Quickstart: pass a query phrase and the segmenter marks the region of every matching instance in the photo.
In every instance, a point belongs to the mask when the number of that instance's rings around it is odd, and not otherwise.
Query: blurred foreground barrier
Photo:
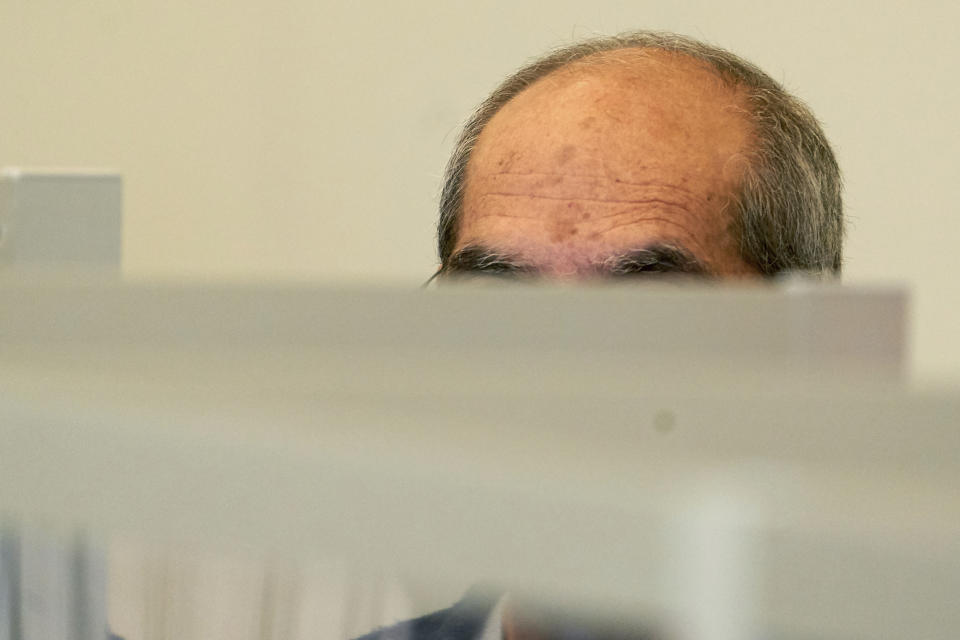
[[[149,541],[206,555],[244,558],[251,570],[226,570],[244,590],[245,613],[217,606],[190,613],[194,616],[234,616],[249,638],[342,637],[364,629],[340,619],[338,629],[311,629],[295,588],[276,569],[372,580],[387,566],[429,585],[492,583],[513,593],[655,627],[676,638],[948,638],[960,627],[960,501],[955,490],[960,480],[960,395],[911,393],[902,383],[904,300],[900,293],[824,287],[472,288],[419,292],[343,289],[10,284],[0,289],[0,452],[0,509],[16,518],[83,526],[93,537]],[[187,637],[200,632],[153,620],[142,637]],[[369,626],[390,621],[403,607],[371,613]]]

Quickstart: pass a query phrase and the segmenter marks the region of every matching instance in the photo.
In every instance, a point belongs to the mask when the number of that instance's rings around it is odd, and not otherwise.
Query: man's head
[[[756,67],[722,50],[673,34],[643,32],[590,41],[561,49],[521,69],[497,88],[467,123],[448,167],[440,205],[439,242],[442,272],[528,273],[560,278],[670,271],[724,276],[769,275],[795,270],[820,273],[840,273],[843,228],[840,178],[836,162],[821,129],[809,110]]]

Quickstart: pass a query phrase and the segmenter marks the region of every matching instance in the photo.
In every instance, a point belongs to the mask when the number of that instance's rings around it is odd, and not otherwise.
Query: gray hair
[[[631,48],[660,50],[685,55],[704,62],[728,85],[744,89],[755,139],[747,155],[749,159],[734,205],[735,231],[743,259],[766,276],[795,270],[815,274],[840,274],[844,228],[842,205],[842,182],[836,160],[820,126],[810,109],[757,67],[727,51],[684,36],[663,32],[639,31],[584,41],[556,50],[528,64],[501,83],[466,122],[447,167],[440,202],[438,245],[442,271],[447,265],[456,244],[464,196],[467,168],[472,152],[485,126],[507,102],[543,77],[571,63],[599,53]]]

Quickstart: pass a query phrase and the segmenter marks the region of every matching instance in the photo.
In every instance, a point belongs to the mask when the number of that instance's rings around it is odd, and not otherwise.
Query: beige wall
[[[955,275],[960,272],[957,160],[960,155],[960,94],[954,70],[960,51],[954,28],[960,20],[960,4],[941,2],[683,2],[596,0],[537,3],[419,0],[403,2],[329,3],[316,0],[207,2],[0,0],[0,124],[0,165],[116,167],[126,178],[125,272],[130,277],[267,278],[416,282],[430,273],[434,263],[432,229],[439,175],[459,122],[491,86],[524,59],[573,37],[644,27],[676,30],[724,45],[755,61],[809,102],[822,119],[845,169],[850,217],[847,281],[904,281],[915,291],[914,362],[922,376],[960,375],[960,340],[954,338],[960,291]]]

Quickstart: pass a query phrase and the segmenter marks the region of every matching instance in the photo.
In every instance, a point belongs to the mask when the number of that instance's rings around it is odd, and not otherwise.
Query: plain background
[[[960,264],[960,183],[955,176],[960,147],[960,83],[956,82],[960,4],[947,2],[815,1],[800,2],[559,0],[554,2],[411,0],[404,2],[124,1],[0,0],[0,166],[106,167],[121,170],[126,182],[123,270],[128,278],[271,280],[419,283],[435,269],[433,229],[440,173],[462,120],[497,82],[529,58],[576,38],[640,28],[675,30],[725,47],[755,62],[813,107],[834,145],[845,174],[849,226],[845,280],[850,283],[905,283],[913,293],[912,361],[919,380],[960,379],[960,342],[956,338]]]

